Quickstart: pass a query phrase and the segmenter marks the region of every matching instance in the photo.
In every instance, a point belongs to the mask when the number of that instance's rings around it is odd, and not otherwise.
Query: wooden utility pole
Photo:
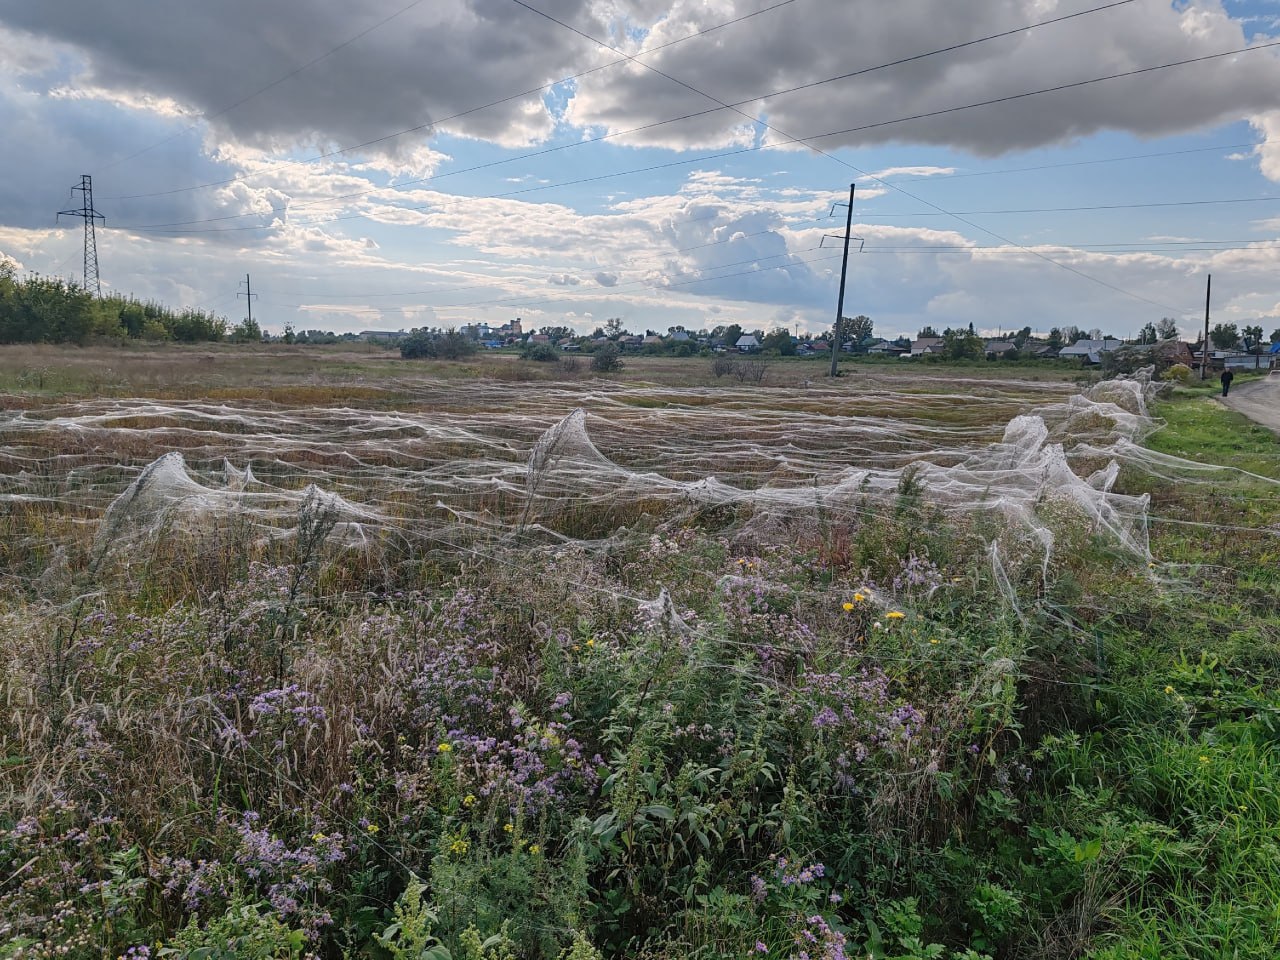
[[[243,296],[246,298],[248,311],[248,326],[251,330],[253,326],[252,313],[252,301],[258,296],[252,293],[250,281],[250,275],[246,272],[246,277],[243,282],[246,289],[243,293],[237,292],[237,298]]]
[[[1207,275],[1206,294],[1205,316],[1204,327],[1204,336],[1201,365],[1200,378],[1202,380],[1206,379],[1209,360],[1209,335],[1210,311],[1211,274]]]
[[[852,216],[855,196],[856,184],[851,183],[848,205],[846,224],[846,229],[843,240],[843,256],[837,308],[833,333],[833,342],[830,346],[831,350],[831,359],[829,375],[833,377],[837,377],[839,352],[843,343],[841,331],[845,295]]]

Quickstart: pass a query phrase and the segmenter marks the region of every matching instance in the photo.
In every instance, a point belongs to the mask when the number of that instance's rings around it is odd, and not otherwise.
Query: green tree
[[[1251,325],[1243,327],[1243,337],[1245,341],[1246,347],[1251,353],[1260,353],[1263,342],[1263,331],[1261,325]]]
[[[841,332],[843,338],[841,342],[833,344],[833,348],[838,349],[845,341],[851,341],[855,344],[859,344],[869,339],[873,336],[874,325],[872,320],[866,315],[859,315],[852,318],[846,317],[842,319]]]
[[[232,329],[230,338],[233,342],[244,343],[262,341],[262,329],[257,321],[246,318]]]
[[[1213,326],[1210,334],[1210,338],[1215,346],[1222,350],[1236,349],[1240,342],[1240,335],[1235,323],[1226,324],[1220,323]]]
[[[1178,339],[1180,335],[1178,328],[1177,321],[1171,317],[1162,317],[1157,326],[1157,331],[1159,340]]]
[[[940,336],[936,329],[930,325],[926,325],[918,331],[917,338],[921,339],[928,338],[936,338]]]
[[[1158,331],[1153,323],[1147,322],[1140,331],[1138,337],[1139,344],[1155,344],[1158,339]]]
[[[1061,349],[1064,344],[1063,333],[1058,327],[1054,327],[1049,331],[1048,338],[1048,343],[1051,348],[1055,350]]]
[[[741,326],[737,324],[731,324],[723,328],[721,335],[723,337],[725,345],[730,348],[734,348],[737,342],[743,334],[743,330]]]
[[[944,333],[944,343],[945,355],[950,359],[981,359],[984,355],[985,346],[983,340],[972,331],[960,330],[949,330]]]
[[[796,352],[796,344],[790,332],[782,328],[778,328],[766,335],[762,341],[762,350],[782,356],[793,356]]]

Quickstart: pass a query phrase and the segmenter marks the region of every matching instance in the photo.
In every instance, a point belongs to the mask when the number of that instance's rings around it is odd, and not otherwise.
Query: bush
[[[712,360],[710,367],[711,373],[717,378],[735,373],[738,363],[736,358],[728,354],[717,354]]]
[[[601,346],[594,354],[592,358],[592,369],[597,372],[607,373],[620,371],[624,366],[621,356],[621,352],[616,344],[610,343]]]
[[[521,359],[539,362],[557,362],[560,358],[560,354],[551,343],[528,343],[522,348]]]
[[[1161,379],[1168,381],[1176,381],[1183,384],[1189,383],[1192,380],[1193,372],[1190,367],[1182,363],[1178,363],[1173,365],[1162,374]]]
[[[400,342],[401,358],[414,359],[424,358],[453,360],[473,355],[478,349],[476,342],[456,331],[450,330],[442,332],[420,328],[414,330]]]

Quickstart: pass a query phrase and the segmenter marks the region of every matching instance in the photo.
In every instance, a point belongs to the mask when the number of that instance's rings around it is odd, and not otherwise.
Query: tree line
[[[21,343],[84,343],[96,337],[189,342],[232,340],[262,340],[262,333],[256,322],[251,325],[246,321],[233,328],[226,319],[207,311],[190,308],[176,310],[153,301],[144,301],[116,294],[98,297],[74,283],[62,279],[33,274],[19,278],[12,262],[0,260],[0,344]]]

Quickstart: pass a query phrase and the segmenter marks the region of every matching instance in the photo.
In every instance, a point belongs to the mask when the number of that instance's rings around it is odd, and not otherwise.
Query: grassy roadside
[[[1272,478],[1280,478],[1280,447],[1275,434],[1215,401],[1221,390],[1214,382],[1178,388],[1173,398],[1156,406],[1155,414],[1165,420],[1167,426],[1152,436],[1147,443],[1152,449],[1201,462],[1230,466]],[[1262,378],[1241,376],[1240,385]]]
[[[1090,955],[1101,960],[1182,957],[1269,958],[1280,951],[1280,720],[1280,545],[1276,535],[1280,487],[1237,474],[1222,474],[1192,482],[1157,484],[1152,507],[1152,553],[1158,560],[1176,563],[1158,585],[1117,584],[1100,612],[1097,641],[1106,654],[1107,671],[1084,729],[1048,738],[1039,747],[1047,775],[1036,819],[1078,843],[1076,855],[1098,863],[1094,886],[1080,888],[1109,929],[1097,931]],[[1280,446],[1273,434],[1209,399],[1213,387],[1180,390],[1155,411],[1168,425],[1149,439],[1150,448],[1200,462],[1233,466],[1265,477],[1280,478]]]

